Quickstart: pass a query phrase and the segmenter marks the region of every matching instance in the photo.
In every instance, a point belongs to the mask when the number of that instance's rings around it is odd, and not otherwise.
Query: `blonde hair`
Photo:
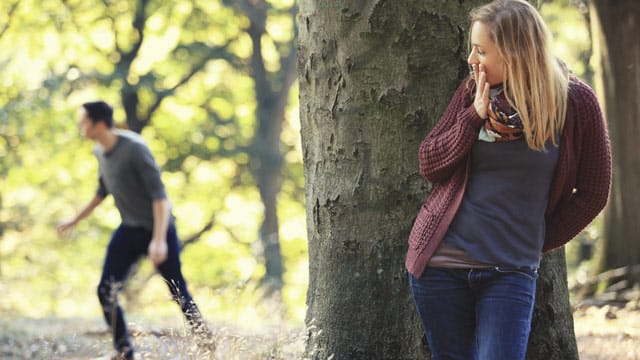
[[[489,26],[491,38],[504,62],[504,89],[510,104],[519,112],[524,128],[524,136],[529,148],[533,150],[544,151],[546,142],[551,141],[553,145],[557,145],[556,136],[560,134],[564,126],[566,112],[569,81],[568,70],[551,52],[551,35],[542,18],[534,6],[523,0],[496,0],[486,5],[475,9],[470,14],[471,25],[478,21]]]

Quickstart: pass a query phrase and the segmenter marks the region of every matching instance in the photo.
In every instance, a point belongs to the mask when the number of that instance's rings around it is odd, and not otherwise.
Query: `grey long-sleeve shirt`
[[[105,152],[100,144],[95,145],[94,152],[99,164],[99,184],[95,195],[105,198],[109,193],[113,195],[115,203],[124,225],[135,227],[140,227],[153,231],[153,213],[152,204],[154,200],[168,199],[161,178],[160,171],[147,145],[139,135],[131,131],[125,130],[117,130],[118,139],[111,151]]]

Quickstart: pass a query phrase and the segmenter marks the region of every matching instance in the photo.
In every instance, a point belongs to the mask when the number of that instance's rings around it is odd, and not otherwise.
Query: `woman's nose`
[[[471,64],[469,65],[476,63],[475,58],[475,53],[473,50],[469,55],[467,60],[468,64]]]

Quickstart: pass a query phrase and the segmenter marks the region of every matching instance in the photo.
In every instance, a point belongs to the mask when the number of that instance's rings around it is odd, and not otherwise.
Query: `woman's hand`
[[[488,115],[489,97],[490,86],[486,79],[487,75],[483,65],[481,64],[472,64],[473,74],[476,85],[476,92],[474,102],[474,107],[479,116],[483,119],[486,119]]]

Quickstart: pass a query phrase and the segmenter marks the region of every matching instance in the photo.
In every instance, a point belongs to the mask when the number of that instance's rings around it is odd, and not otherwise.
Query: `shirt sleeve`
[[[102,176],[100,176],[98,180],[98,186],[95,195],[102,198],[106,198],[109,194],[109,192],[103,180]]]
[[[145,190],[153,200],[167,199],[167,197],[165,189],[161,179],[161,173],[148,147],[141,143],[140,146],[137,146],[131,155],[133,158],[133,163],[135,167],[135,170],[142,182]]]

